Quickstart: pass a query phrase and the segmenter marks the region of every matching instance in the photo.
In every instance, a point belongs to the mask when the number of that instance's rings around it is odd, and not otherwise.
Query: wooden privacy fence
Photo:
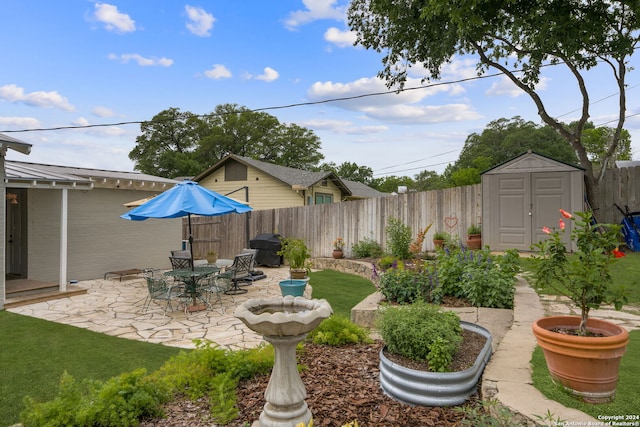
[[[243,248],[249,246],[249,240],[262,233],[277,233],[284,237],[304,238],[314,257],[331,257],[333,240],[337,237],[342,237],[346,243],[346,255],[350,254],[352,245],[366,238],[374,240],[386,247],[386,228],[391,217],[399,219],[412,230],[412,238],[416,237],[419,230],[433,224],[425,239],[423,250],[433,250],[432,236],[435,231],[443,231],[464,239],[468,225],[481,223],[481,185],[474,185],[433,191],[392,195],[384,197],[338,203],[255,211],[240,215],[233,214],[215,217],[192,217],[192,228],[194,239],[194,256],[202,257],[210,250],[215,250],[220,258],[231,258]],[[183,236],[188,235],[185,222]]]
[[[423,246],[423,250],[433,250],[432,236],[435,231],[444,231],[465,240],[468,225],[482,223],[482,207],[481,184],[439,190],[402,194],[370,199],[329,204],[256,211],[240,215],[234,214],[216,217],[192,217],[192,227],[194,238],[194,255],[201,258],[210,250],[215,250],[220,258],[231,258],[243,248],[249,246],[249,240],[262,233],[276,233],[286,237],[304,238],[311,250],[313,257],[331,257],[333,240],[342,236],[346,243],[346,253],[349,257],[352,245],[366,238],[373,239],[386,248],[386,228],[389,218],[398,218],[412,229],[412,237],[415,238],[419,230],[433,224],[427,235]],[[609,170],[602,185],[602,200],[601,209],[595,213],[597,220],[604,223],[619,223],[623,216],[615,207],[614,203],[623,208],[628,204],[630,211],[640,211],[640,167]],[[183,223],[183,236],[188,236],[186,218]]]

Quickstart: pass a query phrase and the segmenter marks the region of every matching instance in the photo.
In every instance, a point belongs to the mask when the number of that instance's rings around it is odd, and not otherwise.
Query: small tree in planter
[[[616,309],[620,309],[626,300],[623,289],[614,287],[610,269],[616,257],[624,255],[617,249],[619,240],[620,226],[611,224],[595,224],[591,212],[578,212],[574,215],[561,209],[560,213],[564,217],[559,220],[559,231],[543,227],[549,238],[532,246],[540,251],[539,255],[533,257],[536,266],[534,277],[536,286],[548,286],[572,300],[580,308],[581,316],[551,316],[536,320],[531,327],[544,354],[551,377],[574,395],[587,402],[594,403],[608,402],[614,398],[617,384],[620,359],[625,352],[629,337],[625,329],[611,322],[589,318],[589,310],[598,308],[603,304],[613,304]],[[570,238],[577,248],[573,256],[569,257],[561,235],[565,232],[565,219],[575,221]]]
[[[281,240],[281,250],[277,253],[280,255],[287,261],[290,267],[291,275],[291,279],[300,278],[304,278],[310,270],[309,261],[311,257],[311,253],[303,239],[289,238],[285,238]]]

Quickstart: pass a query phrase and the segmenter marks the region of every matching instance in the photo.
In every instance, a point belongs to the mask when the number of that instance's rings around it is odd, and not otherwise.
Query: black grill
[[[281,237],[279,234],[267,233],[257,235],[254,239],[250,240],[250,248],[258,250],[257,251],[255,260],[257,265],[270,266],[274,267],[283,264],[282,256],[277,254],[281,249]]]

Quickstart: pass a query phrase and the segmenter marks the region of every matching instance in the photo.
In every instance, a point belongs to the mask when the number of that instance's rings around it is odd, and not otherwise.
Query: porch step
[[[11,308],[42,302],[79,295],[87,294],[87,289],[72,285],[68,285],[67,290],[63,292],[59,291],[57,286],[53,287],[49,286],[44,287],[37,290],[30,290],[8,294],[4,304],[4,308]]]

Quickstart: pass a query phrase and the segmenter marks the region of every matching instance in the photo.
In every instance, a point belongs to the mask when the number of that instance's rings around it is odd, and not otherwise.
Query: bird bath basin
[[[305,401],[306,391],[297,369],[296,356],[296,346],[312,330],[333,313],[327,300],[307,299],[302,297],[284,296],[284,297],[261,299],[251,299],[237,307],[235,314],[247,327],[260,334],[274,346],[275,353],[274,366],[265,394],[266,403],[258,421],[252,427],[292,427],[300,423],[308,424],[312,416]]]

